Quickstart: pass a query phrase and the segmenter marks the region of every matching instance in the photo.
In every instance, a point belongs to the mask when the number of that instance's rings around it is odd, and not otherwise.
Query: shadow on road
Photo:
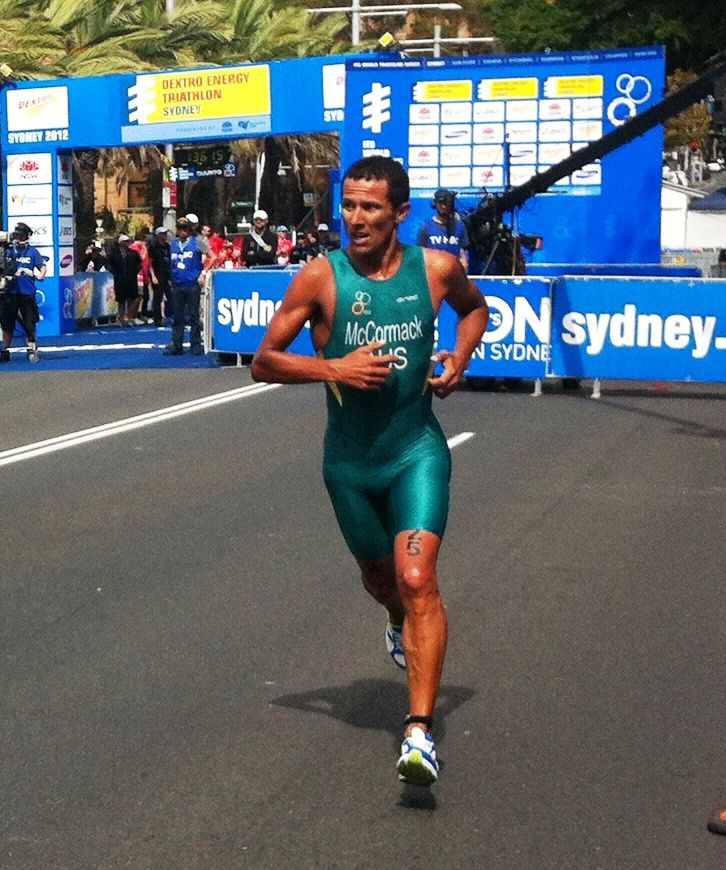
[[[279,697],[269,702],[274,705],[307,712],[320,713],[342,721],[355,727],[386,731],[392,735],[397,752],[402,733],[403,712],[407,710],[407,693],[405,683],[392,680],[368,679],[355,681],[345,686],[329,686]],[[437,744],[445,737],[445,722],[448,715],[471,699],[475,693],[471,688],[459,686],[441,685],[435,716]],[[398,806],[413,809],[432,811],[436,809],[436,799],[430,789],[409,785],[403,785]]]
[[[323,714],[347,723],[355,727],[386,731],[392,734],[397,741],[401,739],[403,717],[407,711],[407,692],[405,683],[392,680],[367,679],[355,681],[345,686],[328,686],[272,699],[270,703],[287,708]],[[445,736],[445,721],[448,715],[473,697],[474,691],[467,687],[447,685],[441,685],[436,710],[436,736],[440,740]]]

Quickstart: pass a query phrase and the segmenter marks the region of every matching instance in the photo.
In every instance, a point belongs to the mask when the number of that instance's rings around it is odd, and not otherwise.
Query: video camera
[[[4,293],[12,277],[16,274],[17,268],[17,263],[14,258],[9,258],[7,255],[8,248],[16,237],[16,233],[0,229],[0,294]]]

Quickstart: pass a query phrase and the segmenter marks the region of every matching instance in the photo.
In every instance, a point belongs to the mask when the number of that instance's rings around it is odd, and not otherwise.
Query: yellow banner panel
[[[482,80],[479,85],[478,94],[480,100],[511,99],[530,99],[538,97],[538,78],[511,78],[509,79],[496,79]]]
[[[267,115],[271,112],[270,76],[269,65],[259,65],[161,74],[144,78],[143,86],[144,96],[139,107],[139,123],[149,123],[175,121],[187,119],[202,120],[241,116]],[[154,79],[152,83],[145,79]]]
[[[414,100],[418,102],[472,101],[473,84],[470,80],[452,81],[439,81],[417,82],[414,87]]]
[[[581,97],[599,97],[603,95],[604,91],[603,77],[599,75],[582,75],[575,76],[549,77],[545,83],[545,95],[550,98]]]

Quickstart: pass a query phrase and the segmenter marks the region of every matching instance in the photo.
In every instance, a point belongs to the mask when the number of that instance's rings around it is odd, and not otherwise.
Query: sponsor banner
[[[72,186],[58,185],[57,192],[57,212],[59,216],[68,216],[73,215],[73,190]]]
[[[72,245],[74,240],[74,219],[71,215],[67,217],[59,217],[57,222],[58,232],[58,241],[59,245]]]
[[[244,105],[246,115],[269,115],[271,110],[270,81],[270,68],[268,64],[195,70],[136,76],[136,83],[128,89],[129,101],[129,122],[138,124],[163,123],[190,119],[203,120],[238,116],[240,105]]]
[[[39,153],[35,154],[20,154],[7,156],[7,184],[11,185],[34,184],[50,184],[52,180],[52,155],[48,153]]]
[[[155,74],[136,75],[135,84],[128,88],[128,124],[123,129],[125,139],[139,138],[139,128],[148,126],[155,136],[168,139],[171,131],[162,129],[167,125],[184,134],[188,124],[189,131],[196,131],[201,126],[210,128],[210,135],[246,131],[270,132],[271,126],[271,85],[269,64],[262,64]],[[244,107],[244,114],[240,114],[240,107]]]
[[[545,278],[501,277],[472,278],[484,295],[490,308],[490,320],[482,340],[472,357],[466,373],[468,377],[501,377],[544,378],[550,352],[550,280]],[[438,349],[452,350],[455,344],[458,317],[446,303],[441,309],[438,320]]]
[[[112,316],[118,314],[118,308],[114,293],[113,276],[107,272],[77,272],[73,277],[71,298],[72,306],[72,319],[77,320],[95,319]]]
[[[344,109],[345,105],[345,62],[341,63],[324,65],[322,69],[323,83],[323,107],[328,110],[337,109]]]
[[[33,231],[29,242],[36,247],[53,244],[54,236],[53,220],[51,215],[29,215],[22,218],[23,222],[29,225]],[[13,231],[16,220],[11,219],[9,229]]]
[[[39,185],[16,185],[7,187],[7,211],[11,222],[14,217],[20,217],[36,215],[51,214],[53,210],[52,184]]]
[[[74,274],[75,270],[75,266],[74,247],[59,247],[59,276],[70,276]]]
[[[210,301],[212,326],[212,349],[218,352],[228,352],[244,354],[251,354],[256,351],[273,315],[281,303],[284,294],[296,270],[265,270],[250,269],[230,272],[222,270],[213,272]],[[313,354],[309,330],[305,328],[290,346],[290,350],[296,353]]]
[[[10,143],[49,141],[59,141],[51,134],[69,127],[68,88],[64,86],[47,87],[15,88],[5,90],[7,104],[7,128],[10,134],[8,138]],[[32,131],[40,136],[24,137],[20,135],[12,135],[18,131]]]
[[[562,277],[554,283],[551,375],[624,379],[717,382],[726,382],[726,280],[619,278],[578,278]]]

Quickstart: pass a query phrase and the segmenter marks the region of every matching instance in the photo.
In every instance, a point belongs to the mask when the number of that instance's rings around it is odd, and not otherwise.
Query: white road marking
[[[475,436],[475,432],[463,432],[459,434],[448,439],[447,443],[450,449],[452,449],[457,446],[469,440]]]
[[[251,385],[149,412],[133,417],[120,420],[23,446],[0,452],[0,467],[79,445],[148,426],[160,422],[189,414],[218,405],[259,394],[277,388],[282,385],[265,383]]]

